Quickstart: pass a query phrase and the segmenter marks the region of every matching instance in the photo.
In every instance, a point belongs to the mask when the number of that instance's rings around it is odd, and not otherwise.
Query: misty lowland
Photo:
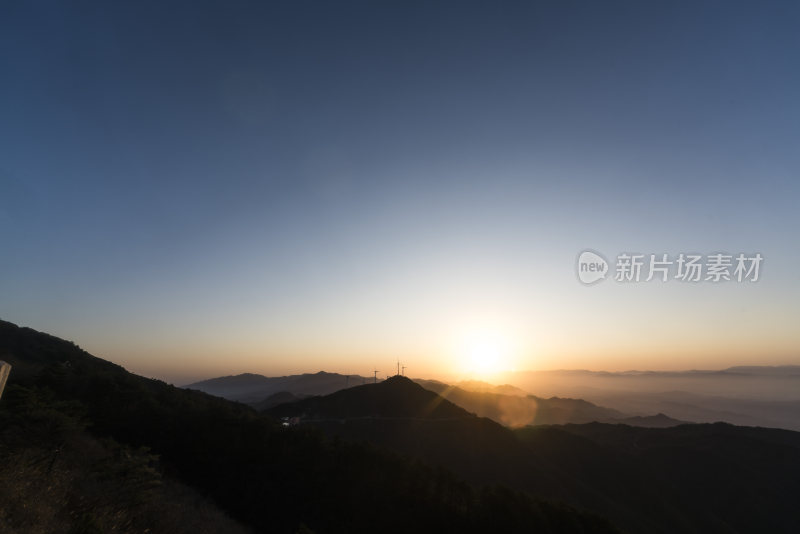
[[[0,356],[11,369],[0,403],[0,516],[3,532],[540,532],[797,532],[800,524],[795,502],[800,490],[800,434],[791,413],[791,390],[800,391],[798,368],[745,368],[689,374],[708,388],[711,383],[729,396],[709,396],[669,390],[676,374],[586,376],[586,391],[615,402],[614,409],[579,398],[535,395],[524,389],[547,377],[520,375],[518,385],[469,381],[457,385],[397,375],[382,378],[324,373],[277,377],[246,374],[212,379],[179,387],[139,376],[55,337],[3,321],[0,325]],[[760,415],[770,403],[785,407],[786,415],[775,420]],[[666,410],[655,413],[640,410],[652,407]]]

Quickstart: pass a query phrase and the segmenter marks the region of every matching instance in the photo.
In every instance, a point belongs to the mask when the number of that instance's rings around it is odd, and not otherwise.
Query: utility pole
[[[402,366],[402,376],[405,376],[405,369],[407,368],[406,366]]]
[[[374,370],[374,383],[377,383],[377,373],[380,371]]]

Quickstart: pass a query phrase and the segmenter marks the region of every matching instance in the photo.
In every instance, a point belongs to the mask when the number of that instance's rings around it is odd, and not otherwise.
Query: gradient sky
[[[323,369],[368,375],[402,358],[413,376],[442,376],[463,371],[464,345],[485,331],[501,340],[508,365],[518,369],[574,368],[605,369],[721,368],[731,365],[800,363],[800,98],[800,7],[795,2],[528,2],[524,3],[324,2],[39,2],[0,3],[0,318],[73,340],[89,351],[140,373],[176,382],[247,371],[274,375]],[[581,286],[575,275],[576,256],[587,247],[613,258],[619,253],[760,253],[765,257],[759,283],[615,283]]]

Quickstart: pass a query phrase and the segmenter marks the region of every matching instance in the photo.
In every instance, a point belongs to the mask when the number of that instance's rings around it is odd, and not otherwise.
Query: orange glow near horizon
[[[764,300],[742,312],[734,295],[723,294],[700,287],[661,291],[657,288],[569,287],[564,290],[494,298],[462,297],[449,293],[423,307],[422,302],[380,308],[356,307],[279,318],[244,310],[227,319],[205,311],[171,320],[156,315],[138,314],[133,321],[122,322],[109,315],[58,328],[36,323],[31,327],[73,340],[95,356],[118,363],[136,373],[181,385],[213,377],[250,373],[277,376],[325,371],[370,377],[375,368],[384,376],[395,374],[398,358],[410,377],[444,380],[471,379],[497,382],[509,371],[584,369],[601,371],[721,369],[737,365],[772,365],[799,364],[800,333],[793,324],[797,315],[792,304],[783,302],[792,292],[764,296]],[[774,291],[766,282],[757,289]]]

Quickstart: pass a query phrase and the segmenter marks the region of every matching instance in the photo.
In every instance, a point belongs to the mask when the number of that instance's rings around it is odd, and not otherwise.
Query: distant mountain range
[[[696,422],[711,422],[722,421],[736,424],[800,430],[800,366],[740,366],[717,371],[696,371],[668,372],[634,371],[618,373],[572,370],[525,372],[514,373],[504,377],[515,386],[545,396],[555,395],[580,398],[599,405],[637,416],[647,416],[654,413],[663,413],[680,420]]]
[[[538,374],[545,375],[602,376],[606,377],[613,376],[621,377],[646,375],[651,376],[674,377],[697,376],[730,375],[786,375],[796,376],[800,375],[800,365],[783,365],[781,366],[735,366],[718,370],[709,370],[695,369],[675,371],[638,370],[616,371],[595,371],[583,369],[561,369],[537,371],[523,371],[515,373],[521,375],[534,375]]]
[[[432,380],[415,380],[421,385],[471,412],[511,427],[520,427],[528,425],[600,422],[629,424],[635,426],[672,426],[685,423],[662,414],[655,417],[629,416],[619,411],[599,406],[581,399],[576,399],[553,397],[546,399],[530,395],[492,393],[492,389],[478,383],[479,392],[468,389],[475,386],[475,382],[468,382],[455,386]],[[498,387],[495,391],[523,392],[523,390],[506,385]]]
[[[455,385],[463,390],[480,393],[489,393],[524,397],[530,395],[530,393],[519,388],[508,384],[496,385],[482,381],[474,380],[464,380],[459,382]],[[432,380],[428,381],[432,385],[441,384],[445,384],[444,382]],[[421,379],[414,380],[424,385],[425,380]]]
[[[326,395],[347,387],[364,384],[373,381],[372,377],[368,378],[355,375],[343,375],[335,373],[320,372],[316,373],[275,377],[267,377],[262,375],[247,373],[238,375],[215,378],[183,386],[187,389],[197,390],[228,399],[249,404],[257,404],[278,393],[290,393],[299,397],[315,395]]]
[[[684,422],[661,414],[657,417],[630,416],[619,411],[595,405],[584,400],[553,397],[546,399],[527,394],[524,390],[508,385],[497,386],[479,381],[465,381],[456,386],[433,380],[415,379],[418,384],[476,415],[488,418],[508,426],[517,427],[533,424],[556,424],[598,422],[626,423],[636,426],[660,426],[676,425]],[[334,373],[320,373],[275,377],[267,377],[255,374],[246,374],[217,378],[192,384],[184,387],[246,403],[262,411],[284,403],[306,400],[305,406],[316,402],[307,398],[336,392],[358,384],[371,383],[372,379],[342,375]]]
[[[800,366],[739,366],[717,371],[696,370],[679,372],[631,371],[617,373],[577,370],[523,372],[507,375],[512,384],[495,385],[473,380],[452,385],[437,381],[418,379],[419,383],[472,412],[509,426],[601,422],[660,427],[689,422],[726,422],[734,424],[800,430]],[[329,394],[344,388],[372,382],[372,378],[321,372],[321,373],[276,377],[248,374],[213,379],[193,384],[187,387],[248,404],[259,409],[266,409],[291,399],[298,400],[309,396]]]

